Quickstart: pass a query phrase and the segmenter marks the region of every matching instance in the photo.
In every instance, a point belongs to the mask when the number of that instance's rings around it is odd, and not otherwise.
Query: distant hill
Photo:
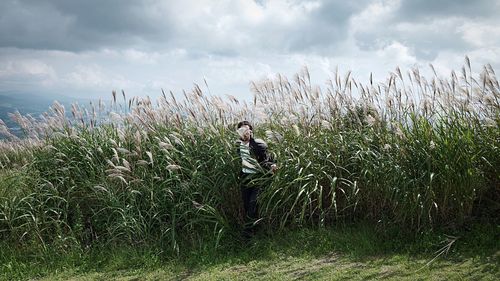
[[[67,112],[70,113],[70,108],[71,104],[76,102],[81,105],[88,105],[91,100],[89,99],[79,99],[56,95],[46,95],[21,93],[0,92],[0,117],[14,133],[19,130],[16,124],[10,119],[9,114],[18,111],[24,115],[29,114],[36,118],[40,116],[43,113],[49,110],[49,108],[56,100],[60,103],[65,106]]]

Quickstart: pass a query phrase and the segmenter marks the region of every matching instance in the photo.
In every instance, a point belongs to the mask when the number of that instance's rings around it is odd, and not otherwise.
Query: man
[[[255,230],[253,226],[258,216],[257,202],[257,198],[260,191],[260,187],[256,182],[252,180],[269,172],[273,173],[276,171],[277,167],[272,157],[268,152],[266,143],[262,140],[253,138],[253,126],[247,121],[238,122],[237,131],[240,138],[237,151],[241,159],[241,164],[240,179],[242,198],[244,207],[245,215],[247,221],[245,226],[243,235],[248,238]]]

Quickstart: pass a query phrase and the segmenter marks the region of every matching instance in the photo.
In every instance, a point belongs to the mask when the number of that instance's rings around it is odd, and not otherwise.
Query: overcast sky
[[[181,0],[177,1],[135,0],[0,0],[0,92],[54,94],[83,97],[109,97],[112,90],[124,90],[129,95],[145,95],[156,96],[164,89],[180,93],[182,89],[190,90],[195,82],[203,86],[205,78],[213,95],[229,95],[250,98],[249,81],[273,76],[276,72],[291,76],[307,64],[315,82],[322,86],[338,65],[341,74],[351,69],[357,81],[368,81],[371,71],[377,80],[382,81],[399,65],[404,71],[418,65],[425,71],[431,62],[439,74],[447,77],[452,69],[459,70],[467,54],[477,72],[484,63],[491,63],[496,71],[500,71],[500,0],[382,0],[378,1],[314,0]]]

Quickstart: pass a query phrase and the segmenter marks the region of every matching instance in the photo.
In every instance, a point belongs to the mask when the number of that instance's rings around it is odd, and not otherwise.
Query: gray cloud
[[[0,0],[0,88],[10,90],[18,89],[53,92],[74,92],[97,95],[121,88],[138,94],[156,92],[160,89],[178,89],[191,87],[192,83],[207,78],[213,91],[221,93],[248,92],[248,81],[276,72],[292,74],[306,63],[318,73],[327,73],[337,65],[366,77],[372,72],[378,77],[383,77],[397,65],[408,68],[415,64],[425,65],[432,62],[446,70],[462,63],[465,53],[481,62],[491,62],[495,67],[500,60],[500,21],[496,16],[500,11],[500,2],[491,0],[459,1],[363,0],[359,1],[331,0],[196,0],[173,1],[137,0],[81,1],[59,0]],[[317,75],[325,80],[327,75]]]
[[[185,48],[195,53],[215,53],[222,55],[233,56],[247,52],[264,51],[288,52],[319,51],[332,48],[347,37],[347,27],[350,16],[362,9],[367,1],[358,1],[354,4],[349,1],[283,1],[282,7],[277,7],[276,1],[255,1],[257,20],[252,19],[253,14],[241,10],[252,6],[241,1],[222,1],[212,7],[206,7],[214,2],[200,1],[187,1],[183,4],[177,1],[125,0],[97,1],[37,0],[5,0],[0,5],[0,47],[9,47],[39,49],[76,51],[95,50],[105,48],[126,48],[131,47],[148,50],[175,48]],[[292,23],[284,21],[285,16],[291,16]]]
[[[295,30],[291,30],[290,34],[292,34],[289,46],[291,51],[299,52],[303,51],[316,52],[326,54],[333,52],[340,42],[345,41],[348,36],[348,26],[351,16],[361,11],[368,1],[349,1],[335,0],[333,1],[323,1],[318,9],[313,11],[310,15],[307,22],[301,26],[295,27]]]
[[[383,46],[391,43],[394,41],[398,41],[415,50],[417,56],[424,59],[433,59],[440,51],[445,50],[464,51],[471,45],[465,41],[457,29],[462,21],[451,20],[451,21],[438,22],[420,25],[416,24],[409,24],[387,23],[386,28],[382,30],[377,30],[369,29],[365,31],[361,30],[355,33],[354,36],[359,47],[364,50],[376,50]]]
[[[466,50],[471,44],[463,40],[454,25],[461,23],[455,19],[477,18],[477,20],[494,19],[500,9],[496,0],[460,1],[449,0],[419,1],[380,1],[389,5],[399,4],[398,8],[384,16],[378,25],[358,27],[353,35],[348,27],[354,17],[376,1],[358,1],[329,0],[320,1],[272,1],[266,0],[246,1],[221,1],[216,3],[208,1],[188,1],[118,0],[102,1],[96,0],[78,1],[56,0],[5,0],[0,3],[0,47],[77,51],[96,50],[107,48],[151,50],[185,48],[195,56],[202,54],[213,54],[227,56],[236,56],[251,52],[311,52],[327,55],[339,52],[337,48],[351,36],[356,39],[359,47],[364,50],[374,50],[395,40],[403,43],[416,50],[417,54],[424,58],[433,58],[441,49]],[[291,22],[286,22],[283,17],[291,17]],[[276,3],[284,3],[279,8]],[[254,9],[253,14],[247,10]],[[411,24],[417,25],[411,29]]]
[[[466,53],[477,48],[477,44],[465,38],[464,26],[472,22],[477,23],[481,26],[500,26],[500,21],[497,16],[500,9],[500,4],[496,1],[490,0],[468,1],[439,0],[429,1],[419,1],[403,0],[399,1],[386,1],[387,6],[393,5],[393,9],[383,15],[376,25],[363,27],[357,27],[353,35],[358,46],[365,51],[376,50],[395,41],[400,42],[412,49],[419,59],[431,60],[436,58],[444,50]]]
[[[405,21],[414,21],[438,17],[450,17],[457,16],[471,18],[498,17],[499,2],[495,0],[434,0],[430,1],[424,0],[405,0],[401,2],[401,6],[396,17],[400,20]]]
[[[10,0],[0,2],[0,47],[8,47],[63,50],[77,51],[110,47],[137,45],[154,38],[160,41],[165,41],[169,39],[168,19],[163,19],[156,12],[152,1],[115,0],[107,1],[90,0],[80,1],[48,0],[44,1],[24,0],[18,1]]]

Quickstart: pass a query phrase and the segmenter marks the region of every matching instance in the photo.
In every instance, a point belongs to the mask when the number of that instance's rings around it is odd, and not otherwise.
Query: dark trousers
[[[258,213],[257,198],[261,189],[250,182],[252,178],[253,174],[241,173],[241,191],[243,204],[245,213],[244,212],[245,218],[245,232],[248,233],[255,231],[254,224],[258,217]]]

